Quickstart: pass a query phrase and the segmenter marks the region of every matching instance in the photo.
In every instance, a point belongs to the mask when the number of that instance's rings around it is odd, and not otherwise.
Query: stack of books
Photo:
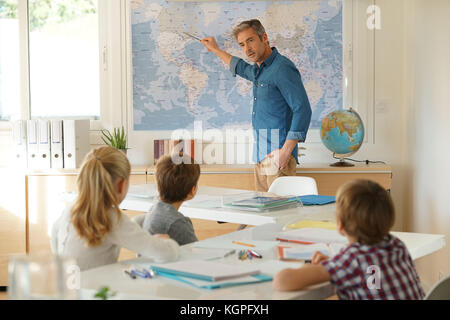
[[[189,156],[194,160],[194,140],[177,140],[162,139],[158,140],[154,140],[154,163],[156,163],[162,156],[166,155],[170,155],[175,152],[183,152],[184,156]]]
[[[261,192],[252,192],[254,193],[236,195],[230,196],[224,196],[222,199],[222,206],[228,208],[239,210],[254,211],[262,212],[263,211],[280,210],[297,207],[302,205],[300,197],[296,196],[279,196],[274,194]]]
[[[198,260],[185,260],[176,262],[163,264],[152,264],[151,269],[158,275],[185,283],[203,289],[215,289],[233,286],[264,282],[273,280],[270,275],[262,274],[257,266],[253,265],[244,265],[228,264],[217,262]]]

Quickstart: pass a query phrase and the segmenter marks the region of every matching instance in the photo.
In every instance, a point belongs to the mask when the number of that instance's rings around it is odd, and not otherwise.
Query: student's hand
[[[312,264],[319,264],[321,262],[329,259],[330,258],[319,251],[316,251],[313,256],[312,260]]]
[[[153,235],[157,238],[164,239],[170,239],[170,236],[167,234],[155,234]]]
[[[218,45],[214,37],[209,37],[202,39],[201,42],[208,50],[209,52],[220,49],[219,48]]]

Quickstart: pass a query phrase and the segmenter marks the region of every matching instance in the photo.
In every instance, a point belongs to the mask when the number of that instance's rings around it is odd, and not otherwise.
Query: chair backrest
[[[292,195],[296,196],[309,195],[317,195],[318,193],[317,185],[315,179],[310,177],[292,176],[288,176],[284,177],[280,177],[274,180],[270,187],[268,191],[276,194],[281,196]]]
[[[142,227],[145,219],[146,214],[142,214],[140,215],[134,216],[131,220],[138,224],[141,228]]]
[[[425,300],[450,300],[450,275],[448,276],[443,278],[434,285],[434,286],[425,297]]]

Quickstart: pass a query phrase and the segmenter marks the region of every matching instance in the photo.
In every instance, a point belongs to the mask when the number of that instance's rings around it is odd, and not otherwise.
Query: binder
[[[38,126],[38,167],[41,169],[47,169],[51,168],[51,162],[50,139],[50,125],[48,120],[37,120]]]
[[[63,120],[50,120],[51,149],[51,167],[54,168],[60,169],[64,168],[64,164],[63,157],[64,159],[63,148]]]
[[[164,144],[163,149],[164,147],[163,155],[166,156],[164,155],[169,155],[169,140],[165,139],[163,143]]]
[[[154,163],[155,165],[158,160],[159,158],[159,140],[155,139],[154,142]]]
[[[335,196],[317,195],[303,195],[305,196],[300,196],[301,202],[302,200],[303,205],[323,205],[332,203],[336,202],[336,198]]]
[[[28,168],[34,169],[38,169],[39,167],[38,156],[39,151],[38,148],[38,125],[37,120],[27,120],[27,160]]]
[[[189,157],[193,159],[194,159],[194,140],[190,140],[192,139],[188,140],[185,140],[184,143],[184,154]]]
[[[90,148],[89,138],[90,120],[63,120],[63,152],[64,156],[63,158],[64,168],[71,169],[75,169],[80,167],[84,159],[85,155],[89,152]]]
[[[158,140],[159,142],[159,157],[158,159],[162,157],[163,155],[164,157],[164,140],[160,140],[162,139]]]
[[[12,164],[16,167],[27,168],[27,122],[24,120],[12,121],[13,145],[13,149]]]

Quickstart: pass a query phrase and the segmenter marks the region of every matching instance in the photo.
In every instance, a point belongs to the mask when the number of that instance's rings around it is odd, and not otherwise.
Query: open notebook
[[[278,233],[276,240],[292,242],[304,244],[325,243],[348,243],[348,239],[339,234],[337,230],[331,230],[319,228],[302,228],[300,229],[295,229]]]

